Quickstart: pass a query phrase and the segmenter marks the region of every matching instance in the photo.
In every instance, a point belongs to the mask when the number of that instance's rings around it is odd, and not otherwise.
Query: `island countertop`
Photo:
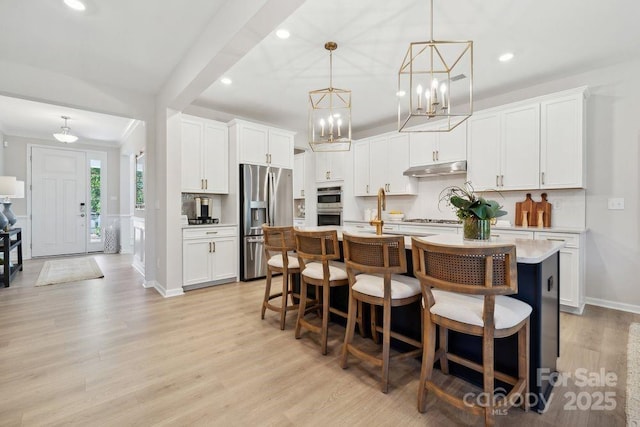
[[[489,246],[497,246],[507,244],[515,244],[516,250],[517,262],[525,264],[537,264],[543,261],[564,247],[565,243],[561,241],[542,240],[520,239],[507,236],[493,237],[487,241],[473,240],[467,240],[463,239],[462,235],[450,234],[417,234],[398,232],[393,233],[386,233],[382,235],[403,235],[405,238],[405,245],[407,249],[411,249],[411,238],[414,237],[432,243],[441,244],[455,247],[472,246],[478,247]],[[333,229],[337,230],[339,240],[342,240],[342,235],[343,231],[353,235],[368,237],[376,237],[375,233],[347,227],[331,226],[316,226],[312,227],[298,227],[299,229],[308,231]]]

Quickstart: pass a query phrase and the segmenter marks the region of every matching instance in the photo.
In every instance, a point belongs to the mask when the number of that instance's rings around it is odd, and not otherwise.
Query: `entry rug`
[[[59,259],[46,261],[41,271],[35,286],[41,286],[57,284],[104,277],[104,275],[93,257],[87,257],[81,258]]]
[[[640,426],[640,323],[631,323],[629,330],[627,352],[627,378],[626,401],[626,406],[627,426]]]

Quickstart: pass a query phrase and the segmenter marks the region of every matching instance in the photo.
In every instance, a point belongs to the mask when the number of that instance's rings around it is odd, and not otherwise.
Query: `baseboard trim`
[[[582,315],[584,310],[585,305],[584,304],[580,307],[574,307],[561,304],[560,306],[560,310],[568,313],[578,315]]]
[[[147,289],[151,288],[155,288],[155,281],[151,280],[151,281],[144,280],[142,285],[143,287],[143,288]]]
[[[591,305],[623,311],[640,314],[640,306],[631,304],[623,303],[607,300],[596,298],[592,298],[588,297],[584,299],[586,303]]]
[[[182,287],[175,289],[168,290],[157,281],[153,279],[153,281],[148,282],[156,291],[164,297],[167,298],[184,295],[184,291],[183,291]]]
[[[134,262],[132,263],[132,267],[140,274],[144,277],[145,277],[145,269],[144,264],[142,264],[138,262],[134,259]]]

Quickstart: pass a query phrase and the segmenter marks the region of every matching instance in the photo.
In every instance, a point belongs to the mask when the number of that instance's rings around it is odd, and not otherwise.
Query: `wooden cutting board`
[[[521,202],[516,202],[515,221],[515,226],[523,226],[525,216],[526,216],[527,224],[528,226],[535,225],[530,222],[535,220],[535,207],[536,203],[531,199],[531,193],[527,193],[526,196],[525,201]]]
[[[547,193],[542,193],[541,196],[542,200],[536,203],[535,209],[536,213],[536,225],[539,227],[551,227],[551,214],[552,206],[547,200]],[[539,213],[542,212],[543,223],[539,224],[537,220],[541,214]]]
[[[526,216],[526,225],[530,227],[551,227],[551,215],[552,205],[547,200],[547,193],[542,193],[540,202],[533,201],[529,192],[526,195],[525,201],[521,202],[516,202],[515,221],[515,226],[523,226],[525,223],[525,214]],[[542,218],[542,224],[538,224],[538,219]]]

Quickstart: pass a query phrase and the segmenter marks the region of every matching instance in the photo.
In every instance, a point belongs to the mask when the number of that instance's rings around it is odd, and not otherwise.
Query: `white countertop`
[[[565,233],[580,234],[588,231],[584,228],[578,227],[533,227],[511,226],[504,226],[492,225],[491,230],[508,230],[534,232],[546,232]],[[448,227],[461,228],[462,224],[427,223],[384,220],[385,225],[398,225],[430,227]],[[364,224],[369,224],[369,221],[359,220],[343,220],[346,222]]]
[[[520,239],[507,236],[493,237],[487,241],[471,240],[464,240],[462,235],[448,234],[431,234],[424,236],[418,236],[404,235],[405,247],[410,248],[412,237],[433,243],[447,245],[456,247],[469,246],[475,247],[492,246],[497,246],[507,244],[515,244],[516,250],[517,262],[527,264],[536,264],[541,262],[558,251],[566,244],[560,241]],[[339,240],[342,240],[342,232],[345,231],[349,234],[366,237],[377,237],[374,233],[347,227],[327,226],[319,226],[314,227],[296,227],[299,229],[308,231],[334,229],[337,230]],[[382,235],[395,236],[401,233],[396,234],[384,234]]]

